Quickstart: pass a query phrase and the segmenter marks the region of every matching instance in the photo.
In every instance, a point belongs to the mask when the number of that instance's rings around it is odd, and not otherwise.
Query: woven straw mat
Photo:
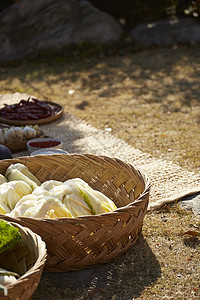
[[[170,161],[163,159],[157,159],[146,153],[132,147],[126,143],[124,141],[113,136],[108,132],[99,130],[93,127],[65,112],[61,118],[54,122],[40,126],[46,135],[62,139],[63,143],[63,149],[68,151],[70,153],[88,153],[96,155],[104,155],[117,158],[130,163],[135,167],[140,169],[140,171],[148,176],[152,185],[150,193],[150,200],[149,209],[153,210],[162,206],[163,204],[172,202],[178,200],[187,195],[195,194],[200,191],[200,175],[182,168],[178,165]],[[27,100],[30,95],[15,93],[14,94],[4,95],[0,95],[0,107],[5,103],[9,104],[19,102],[22,98]],[[22,152],[14,155],[14,157],[18,156],[27,155],[27,152]]]

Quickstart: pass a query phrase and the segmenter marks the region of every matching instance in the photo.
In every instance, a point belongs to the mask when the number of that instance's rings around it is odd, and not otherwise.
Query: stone
[[[178,43],[184,44],[188,44],[192,46],[200,42],[200,23],[193,18],[175,18],[173,19],[169,19],[151,23],[139,24],[134,28],[130,31],[131,37],[132,36],[136,43],[144,47],[157,46],[172,46]]]
[[[0,61],[18,59],[35,51],[46,51],[51,50],[56,51],[73,44],[91,43],[94,44],[103,44],[118,40],[122,32],[120,24],[111,16],[97,9],[90,3],[86,1],[64,0],[57,1],[51,0],[21,0],[4,10],[0,15]]]
[[[188,196],[183,198],[180,202],[181,207],[192,211],[194,214],[200,216],[200,193],[195,194],[197,195]]]

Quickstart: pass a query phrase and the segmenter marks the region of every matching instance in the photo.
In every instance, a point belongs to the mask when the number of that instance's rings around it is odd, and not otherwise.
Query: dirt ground
[[[79,59],[56,57],[50,60],[46,58],[0,66],[0,79],[1,93],[21,92],[30,93],[41,99],[46,99],[60,103],[64,106],[65,111],[79,117],[95,127],[108,130],[114,135],[126,141],[132,146],[159,158],[161,157],[178,163],[183,167],[196,172],[200,172],[200,157],[199,153],[200,139],[200,52],[198,46],[194,47],[175,46],[171,48],[150,49],[135,53],[122,55],[94,57]],[[34,299],[120,299],[124,300],[135,299],[200,299],[199,273],[200,242],[198,237],[192,237],[181,235],[188,230],[200,230],[200,218],[187,211],[181,210],[177,204],[173,207],[168,206],[157,212],[147,214],[144,221],[143,234],[137,244],[122,258],[112,264],[108,264],[104,268],[106,278],[103,286],[98,287],[98,272],[79,288],[70,286],[61,287],[59,283],[44,278],[34,295]]]
[[[164,49],[147,50],[138,53],[119,56],[88,58],[79,60],[57,57],[53,60],[46,59],[29,62],[25,61],[21,64],[8,67],[3,66],[0,70],[1,86],[1,93],[20,91],[31,93],[40,98],[58,102],[64,106],[65,110],[87,121],[99,129],[111,128],[112,134],[121,138],[142,151],[149,152],[156,157],[164,157],[177,162],[184,167],[199,171],[200,161],[199,151],[200,141],[200,133],[199,129],[200,119],[200,102],[199,97],[200,75],[200,53],[198,48],[176,47]]]

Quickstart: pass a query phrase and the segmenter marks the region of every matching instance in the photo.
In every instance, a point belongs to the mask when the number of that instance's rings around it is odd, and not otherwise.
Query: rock
[[[36,50],[51,50],[56,51],[72,44],[88,43],[97,44],[107,43],[118,40],[122,32],[120,24],[111,16],[99,10],[86,1],[64,0],[57,1],[51,0],[21,0],[4,10],[0,15],[0,61],[3,61],[21,58],[26,55],[32,53]]]
[[[184,197],[186,198],[182,199],[180,203],[182,208],[184,208],[192,211],[195,215],[199,215],[200,217],[200,193],[197,194],[192,196]]]
[[[140,24],[138,25],[130,31],[131,36],[133,37],[136,43],[144,47],[157,46],[172,46],[178,43],[194,45],[200,42],[200,24],[195,19],[191,18],[173,18],[175,19],[163,20],[150,24]]]

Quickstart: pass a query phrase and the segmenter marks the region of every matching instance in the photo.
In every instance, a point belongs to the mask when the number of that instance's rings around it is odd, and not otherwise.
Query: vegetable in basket
[[[31,187],[24,181],[20,180],[14,180],[16,181],[11,181],[0,185],[0,201],[1,205],[3,203],[8,206],[11,210],[15,207],[16,203],[24,196],[33,192],[32,191]]]
[[[84,215],[94,215],[107,212],[111,212],[117,208],[113,201],[112,201],[102,193],[93,189],[83,180],[79,178],[76,178],[67,180],[63,183],[55,180],[50,180],[45,182],[39,187],[34,190],[32,193],[38,195],[42,193],[44,194],[48,194],[60,200],[68,208],[71,213],[73,217]]]
[[[21,242],[22,238],[21,234],[18,228],[15,227],[6,221],[4,220],[0,220],[0,254],[6,250],[10,249],[16,244],[20,242]]]
[[[43,182],[40,187],[38,187],[34,190],[34,194],[41,194],[39,193],[44,192],[52,190],[55,186],[59,186],[63,184],[63,182],[55,180],[49,180],[44,182]]]
[[[0,185],[6,182],[7,182],[7,181],[6,177],[1,174],[0,175]]]
[[[49,180],[41,184],[39,180],[33,175],[25,165],[18,163],[12,164],[6,170],[5,175],[9,182],[0,185],[0,212],[11,216],[12,217],[18,217],[23,216],[37,218],[49,218],[70,217],[74,217],[86,215],[94,215],[104,213],[111,212],[117,208],[113,201],[99,191],[93,189],[83,180],[79,178],[70,179],[63,182],[55,180]]]
[[[11,164],[7,169],[5,173],[5,177],[9,180],[7,181],[13,181],[20,180],[25,181],[31,188],[33,190],[39,185],[41,185],[40,181],[33,175],[25,165],[18,163],[14,164]]]
[[[0,254],[7,250],[8,250],[12,249],[15,245],[21,242],[22,238],[22,236],[18,228],[15,227],[4,220],[0,220]],[[4,290],[4,295],[7,296],[7,290],[6,286],[9,284],[13,284],[18,280],[15,278],[20,276],[17,273],[10,271],[4,269],[0,267],[0,289]]]
[[[51,218],[68,217],[72,217],[71,213],[69,211],[62,202],[59,201],[59,200],[49,196],[45,195],[38,195],[30,194],[21,198],[21,200],[17,203],[15,207],[9,215],[12,217],[16,218],[21,216],[37,218]]]
[[[96,191],[89,186],[86,182],[79,178],[73,178],[75,179],[71,179],[64,182],[64,186],[68,189],[68,194],[64,197],[63,202],[67,207],[67,202],[68,204],[71,197],[72,199],[76,195],[77,197],[82,198],[85,203],[89,208],[92,214],[94,215],[103,213],[110,212],[116,209],[116,207],[113,201],[112,201],[102,193],[97,191]],[[99,197],[96,197],[95,193],[97,193]]]
[[[16,283],[17,279],[15,278],[19,276],[17,273],[6,270],[2,268],[0,268],[0,285],[7,286],[5,285]]]
[[[92,215],[92,213],[89,207],[80,193],[79,194],[78,188],[75,184],[74,187],[65,185],[63,182],[61,185],[58,185],[54,187],[48,191],[50,195],[58,199],[68,208],[74,218],[75,217],[85,215]]]
[[[6,214],[11,212],[11,209],[4,203],[0,201],[0,214]]]

